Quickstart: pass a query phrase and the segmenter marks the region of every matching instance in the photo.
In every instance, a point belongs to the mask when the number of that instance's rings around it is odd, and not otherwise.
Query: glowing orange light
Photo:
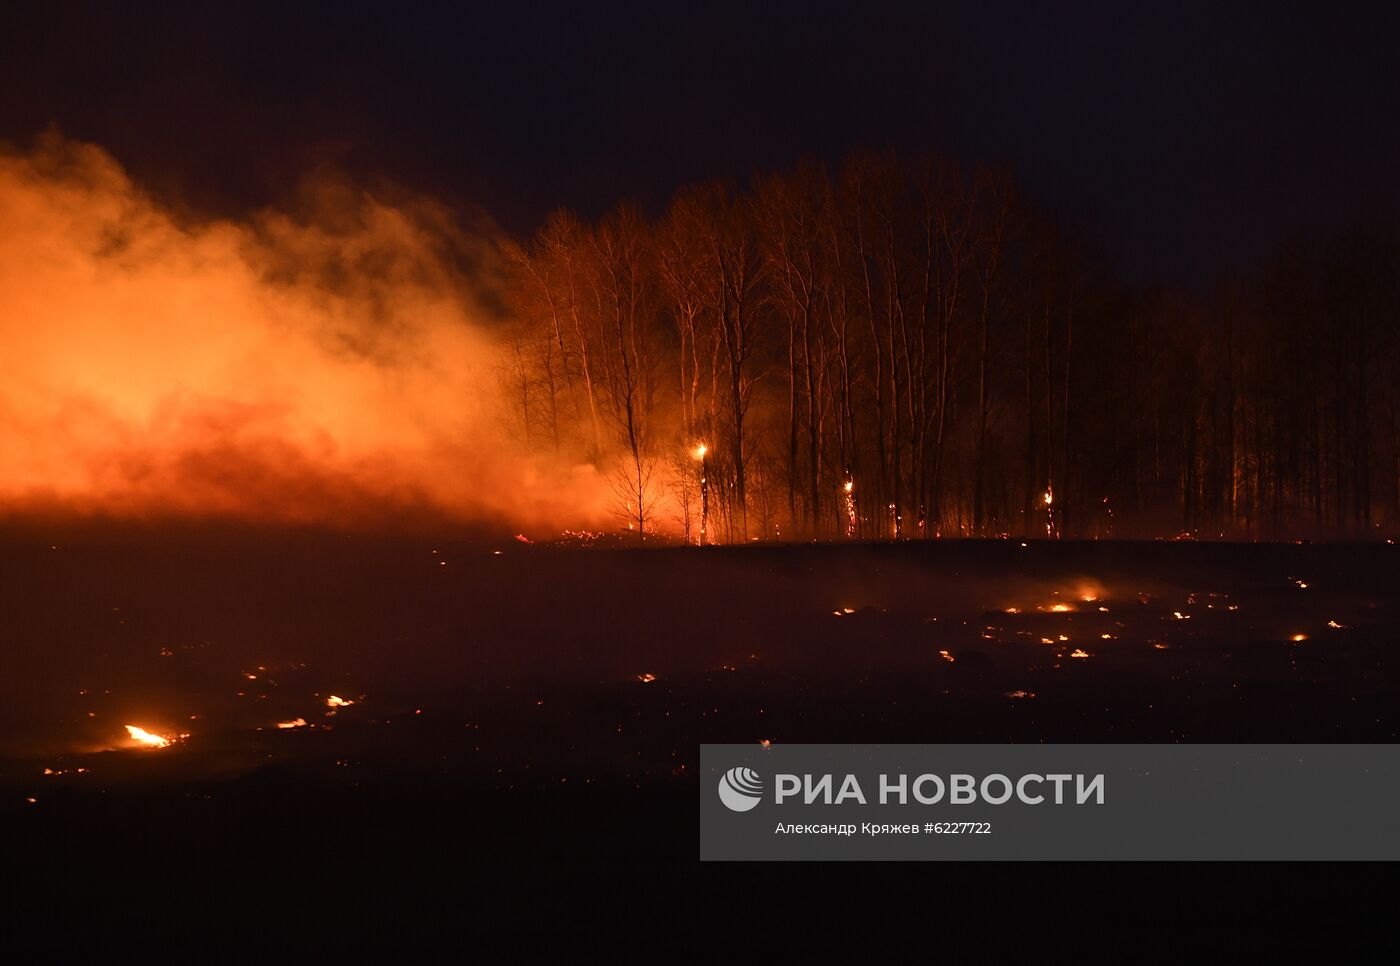
[[[356,703],[354,700],[342,698],[336,695],[330,695],[325,702],[328,707],[335,708],[347,707]]]
[[[134,725],[126,725],[125,728],[131,739],[147,747],[156,748],[166,748],[172,743],[169,738],[153,733]]]
[[[304,718],[299,717],[288,721],[277,722],[277,728],[286,730],[304,727],[308,724]]]

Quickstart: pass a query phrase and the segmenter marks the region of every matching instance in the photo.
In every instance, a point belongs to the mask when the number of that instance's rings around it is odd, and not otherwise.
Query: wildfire
[[[155,748],[167,748],[172,742],[170,738],[150,732],[143,728],[133,725],[126,725],[125,729],[131,739],[146,747]]]
[[[1105,597],[1106,593],[1105,587],[1098,580],[1086,579],[1076,582],[1073,591],[1073,595],[1084,603],[1098,603]]]
[[[706,544],[709,527],[709,496],[708,465],[706,459],[708,448],[706,444],[702,442],[697,444],[692,453],[693,457],[699,464],[699,479],[701,510],[700,524],[697,543],[702,546]]]
[[[356,703],[354,700],[342,698],[336,695],[331,695],[326,698],[325,705],[331,708],[340,708],[352,706]]]
[[[845,514],[847,522],[847,539],[854,539],[857,531],[857,512],[853,494],[854,486],[854,479],[848,474],[842,488]]]
[[[276,723],[278,728],[284,730],[288,730],[307,726],[306,720],[301,717],[291,720]]]

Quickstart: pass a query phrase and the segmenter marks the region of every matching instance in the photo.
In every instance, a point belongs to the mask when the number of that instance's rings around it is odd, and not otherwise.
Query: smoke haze
[[[0,500],[10,512],[131,516],[214,515],[286,522],[379,522],[416,515],[554,529],[590,523],[604,515],[607,489],[590,466],[553,466],[511,448],[502,429],[494,338],[495,241],[488,231],[464,231],[451,213],[428,198],[384,198],[333,178],[311,179],[289,211],[264,211],[241,221],[186,219],[142,191],[103,149],[49,134],[29,152],[0,147]]]

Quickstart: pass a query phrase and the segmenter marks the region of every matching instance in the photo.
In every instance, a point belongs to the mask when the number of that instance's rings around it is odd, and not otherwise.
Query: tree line
[[[520,446],[598,465],[611,479],[618,521],[639,534],[676,533],[693,543],[770,539],[911,539],[956,536],[1197,536],[1275,539],[1374,535],[1400,521],[1400,290],[1400,248],[1393,228],[1381,226],[1287,249],[1266,272],[1224,285],[1208,298],[1122,287],[1000,169],[970,169],[942,157],[860,152],[836,167],[812,161],[739,184],[712,183],[682,188],[657,218],[625,203],[593,224],[560,210],[529,241],[508,245],[512,321],[501,379]]]

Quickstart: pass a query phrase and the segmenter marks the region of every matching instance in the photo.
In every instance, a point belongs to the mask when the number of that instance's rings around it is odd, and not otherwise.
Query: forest
[[[512,323],[500,376],[513,433],[525,449],[607,468],[617,521],[642,539],[667,534],[692,542],[1007,537],[1242,539],[1386,538],[1400,521],[1400,243],[1388,222],[1298,238],[1259,270],[1220,280],[1204,296],[1167,287],[1127,286],[999,168],[970,168],[943,157],[859,152],[835,166],[809,160],[788,171],[683,188],[656,214],[624,202],[594,224],[559,210],[528,241],[507,245]]]

